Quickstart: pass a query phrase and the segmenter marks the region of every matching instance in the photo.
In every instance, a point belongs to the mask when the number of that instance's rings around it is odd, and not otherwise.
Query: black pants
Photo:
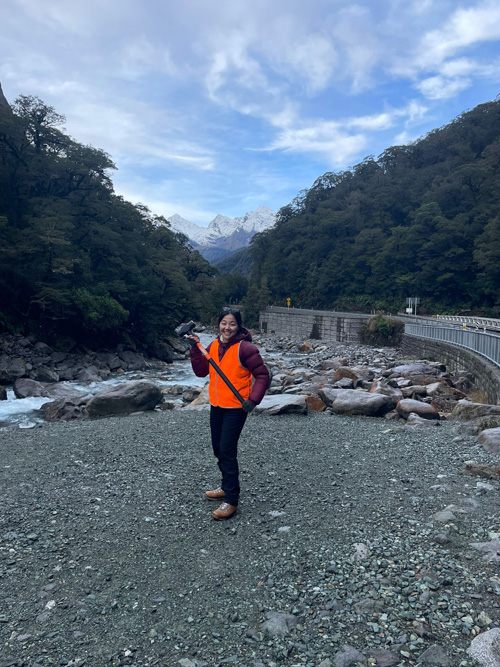
[[[240,435],[248,414],[241,408],[223,408],[211,406],[210,419],[211,435],[213,451],[222,475],[222,482],[221,487],[225,493],[225,501],[232,505],[238,505],[240,489],[239,484],[239,471],[237,457],[237,448]]]

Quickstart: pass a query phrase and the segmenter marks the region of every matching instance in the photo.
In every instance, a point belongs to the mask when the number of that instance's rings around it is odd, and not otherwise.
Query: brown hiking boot
[[[220,505],[218,509],[213,512],[212,515],[213,519],[218,520],[225,520],[236,514],[238,507],[224,502]]]
[[[225,497],[225,493],[220,487],[214,490],[210,490],[205,492],[205,498],[212,501],[220,501],[224,499]]]

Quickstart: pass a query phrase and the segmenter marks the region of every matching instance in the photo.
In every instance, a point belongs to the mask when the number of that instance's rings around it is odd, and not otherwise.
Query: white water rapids
[[[162,388],[178,384],[195,387],[203,387],[208,378],[199,378],[194,375],[189,359],[182,361],[177,361],[167,365],[140,371],[130,371],[118,375],[114,375],[106,380],[89,384],[84,384],[68,381],[61,384],[92,395],[109,387],[118,385],[124,382],[139,379],[145,379],[154,381]],[[44,421],[37,411],[45,403],[56,399],[48,397],[31,397],[23,399],[16,398],[12,387],[7,387],[7,400],[0,401],[0,422],[16,425],[20,428],[31,428]],[[200,334],[200,339],[203,345],[207,346],[214,337],[207,334]]]

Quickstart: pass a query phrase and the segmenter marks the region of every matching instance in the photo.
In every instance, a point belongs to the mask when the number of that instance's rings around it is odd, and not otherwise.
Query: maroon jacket
[[[225,345],[219,337],[219,359],[214,359],[214,363],[220,363],[225,353],[230,346],[241,342],[239,353],[241,364],[250,371],[255,379],[249,399],[258,405],[261,402],[268,386],[269,378],[269,373],[256,346],[251,342],[252,338],[250,332],[246,329],[242,327],[236,335]],[[195,375],[199,377],[206,377],[209,373],[209,363],[197,347],[191,347],[190,352],[191,363]],[[211,343],[206,349],[210,354]]]

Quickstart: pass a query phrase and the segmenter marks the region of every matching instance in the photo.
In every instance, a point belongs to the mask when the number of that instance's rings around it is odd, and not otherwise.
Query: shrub
[[[361,342],[365,344],[377,346],[396,346],[400,345],[405,325],[403,321],[381,315],[377,315],[372,318],[362,326],[360,333]]]

